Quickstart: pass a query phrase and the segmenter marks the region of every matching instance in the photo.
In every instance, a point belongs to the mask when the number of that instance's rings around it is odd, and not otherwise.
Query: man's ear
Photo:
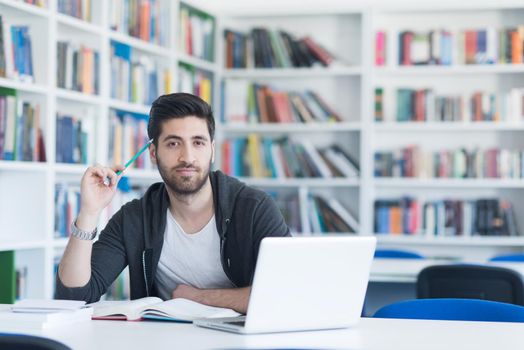
[[[155,147],[154,143],[151,143],[149,147],[149,153],[150,159],[152,163],[152,164],[157,165],[156,152],[156,145]]]
[[[214,163],[215,159],[215,142],[213,139],[212,146],[212,152],[211,163]]]

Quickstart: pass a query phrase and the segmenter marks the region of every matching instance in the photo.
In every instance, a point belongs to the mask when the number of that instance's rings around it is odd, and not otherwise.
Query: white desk
[[[428,266],[435,265],[469,263],[467,262],[443,260],[421,259],[391,259],[374,259],[371,270],[370,277],[370,282],[396,282],[415,283],[419,272],[424,268]],[[504,267],[512,269],[520,273],[524,276],[524,263],[490,262],[478,263],[483,265]]]
[[[76,350],[110,350],[197,349],[309,348],[336,349],[400,349],[404,350],[417,349],[435,349],[513,350],[522,348],[524,341],[524,323],[503,323],[378,319],[363,318],[358,326],[352,329],[257,335],[240,335],[200,328],[189,324],[147,322],[97,321],[82,323],[58,329],[35,332],[34,334],[43,335],[61,341]]]

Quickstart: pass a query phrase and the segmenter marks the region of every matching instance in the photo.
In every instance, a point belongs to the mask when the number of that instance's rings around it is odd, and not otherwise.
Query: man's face
[[[192,116],[187,117],[171,119],[162,123],[161,129],[161,133],[158,138],[157,147],[153,145],[150,148],[150,156],[153,162],[157,164],[161,176],[166,185],[176,194],[181,195],[190,195],[196,193],[203,187],[207,180],[210,170],[211,164],[214,158],[214,142],[211,141],[205,120]]]

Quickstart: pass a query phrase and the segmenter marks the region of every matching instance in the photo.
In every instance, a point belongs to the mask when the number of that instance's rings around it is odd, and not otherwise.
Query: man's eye
[[[195,145],[199,146],[203,146],[204,144],[204,142],[200,141],[195,141]]]
[[[178,142],[169,142],[168,145],[168,147],[174,147],[178,145]]]

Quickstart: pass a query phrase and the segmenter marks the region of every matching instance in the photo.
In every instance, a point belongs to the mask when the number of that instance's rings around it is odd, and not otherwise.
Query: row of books
[[[148,116],[121,111],[111,110],[109,118],[109,143],[108,152],[109,158],[108,163],[115,165],[122,165],[130,159],[148,142],[147,127]],[[144,169],[153,169],[148,153],[146,152],[130,165],[131,168]]]
[[[4,16],[0,15],[0,77],[4,77],[19,80],[26,82],[34,82],[32,46],[29,26],[25,25],[12,25]]]
[[[263,138],[256,134],[251,134],[246,138],[239,138],[227,140],[222,144],[222,169],[227,175],[240,177],[277,178],[329,178],[336,177],[357,178],[359,174],[359,164],[351,155],[336,144],[321,149],[315,148],[309,140],[292,141],[288,138],[277,139]]]
[[[56,121],[56,162],[76,164],[90,164],[92,159],[94,145],[93,132],[94,128],[92,124],[93,121],[89,118],[84,119],[69,115],[58,113]]]
[[[375,89],[375,121],[390,121],[394,120],[399,122],[412,121],[461,121],[466,122],[475,121],[510,122],[524,122],[524,88],[513,88],[507,93],[493,93],[477,91],[469,95],[437,95],[433,89],[421,89],[399,88],[394,92],[379,87]],[[385,113],[386,109],[393,113]],[[390,115],[396,112],[396,116]]]
[[[119,42],[111,41],[111,97],[120,100],[147,105],[152,103],[157,97],[166,93],[169,89],[171,85],[171,73],[168,67],[162,67],[151,57],[134,52],[130,46]]]
[[[109,2],[110,10],[109,24],[111,29],[140,39],[149,42],[164,46],[169,46],[169,36],[170,30],[171,12],[165,9],[169,9],[169,1],[163,0],[113,0]]]
[[[92,18],[92,0],[57,0],[57,8],[58,12],[64,14],[78,18],[87,22],[91,22]]]
[[[33,161],[38,161],[42,162],[46,161],[46,155],[44,137],[41,126],[43,119],[41,113],[39,104],[19,98],[17,98],[17,92],[13,89],[0,87],[0,160]]]
[[[242,79],[228,79],[224,82],[223,95],[223,121],[227,123],[295,123],[324,122],[339,122],[343,120],[338,113],[321,98],[319,94],[311,90],[307,90],[303,93],[292,91],[288,92],[284,91],[280,91],[269,86]]]
[[[494,148],[483,150],[478,149],[468,150],[464,148],[453,150],[446,150],[431,152],[424,152],[417,146],[410,146],[394,151],[376,152],[374,158],[374,173],[376,177],[406,177],[429,178],[491,178],[518,179],[524,177],[524,151]]]
[[[375,209],[375,232],[381,234],[396,234],[423,235],[429,237],[452,236],[518,236],[519,233],[513,207],[510,201],[503,199],[490,198],[486,199],[467,199],[461,200],[453,199],[435,200],[423,202],[411,197],[404,197],[399,199],[376,200],[374,205]]]
[[[309,232],[316,233],[359,233],[359,226],[358,222],[352,214],[336,198],[318,195],[310,195],[308,198]]]
[[[208,103],[212,105],[212,93],[213,79],[211,73],[194,67],[188,64],[180,63],[178,71],[179,83],[179,92],[184,92],[191,93],[198,96]]]
[[[181,2],[180,7],[179,40],[179,48],[183,53],[209,61],[214,61],[214,39],[215,21],[213,17],[206,13],[189,6]]]
[[[455,31],[438,29],[426,31],[416,31],[408,30],[398,33],[398,65],[437,65],[490,64],[519,64],[523,62],[524,52],[524,24],[512,27],[500,28],[488,27],[475,30],[464,29]],[[386,62],[387,48],[386,31],[378,31],[375,36],[375,64],[383,66]],[[391,33],[392,37],[396,37],[394,33]]]
[[[59,41],[57,44],[57,86],[65,89],[78,91],[90,95],[99,93],[99,74],[100,60],[99,53],[93,49],[84,46],[71,43],[72,42]]]
[[[280,68],[322,66],[328,66],[336,61],[335,57],[328,51],[309,36],[298,39],[288,32],[281,30],[276,31],[265,28],[253,28],[248,34],[233,30],[226,29],[224,32],[225,44],[225,58],[226,68]]]
[[[47,7],[47,0],[23,0],[23,2],[28,4],[43,8]]]

